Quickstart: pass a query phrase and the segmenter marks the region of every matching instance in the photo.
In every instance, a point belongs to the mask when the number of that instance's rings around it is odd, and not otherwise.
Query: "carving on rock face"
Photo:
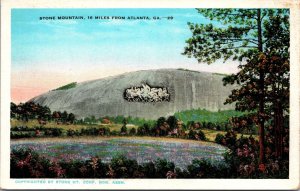
[[[155,102],[170,101],[170,95],[167,88],[165,87],[152,87],[147,84],[142,84],[142,86],[138,87],[132,87],[125,89],[124,94],[124,99],[130,102]]]

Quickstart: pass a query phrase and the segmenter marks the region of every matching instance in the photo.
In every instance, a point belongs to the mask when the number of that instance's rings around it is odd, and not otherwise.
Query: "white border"
[[[150,1],[132,0],[68,0],[25,0],[5,0],[1,2],[1,133],[0,173],[0,188],[9,189],[101,189],[198,189],[269,189],[273,190],[282,189],[296,190],[300,189],[299,182],[299,110],[299,89],[300,85],[299,74],[299,70],[300,58],[299,54],[300,12],[300,3],[296,0],[243,0],[239,1],[227,0],[218,0],[217,2],[212,0],[204,0],[200,1],[192,0],[154,0]],[[290,179],[258,179],[253,180],[243,179],[180,179],[176,180],[158,179],[125,179],[125,185],[116,185],[110,184],[109,186],[99,185],[89,185],[39,184],[16,184],[14,179],[9,178],[10,139],[9,137],[10,125],[10,81],[11,45],[10,38],[11,40],[10,12],[11,8],[235,8],[255,8],[259,7],[268,8],[290,8],[291,20],[291,45],[290,43],[291,57],[290,120]],[[42,179],[47,181],[48,179]]]

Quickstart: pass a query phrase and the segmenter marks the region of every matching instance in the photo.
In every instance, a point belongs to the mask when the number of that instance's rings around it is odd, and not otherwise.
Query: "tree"
[[[15,103],[11,102],[10,107],[10,116],[11,118],[15,118],[17,115],[17,105]]]
[[[197,59],[199,63],[204,62],[210,64],[219,59],[227,60],[231,59],[240,61],[240,72],[224,79],[225,84],[232,84],[236,83],[240,85],[239,89],[234,89],[230,97],[226,102],[231,103],[236,102],[236,109],[242,111],[253,111],[257,112],[257,123],[259,130],[259,144],[260,146],[259,163],[264,163],[265,122],[267,118],[267,113],[266,109],[274,109],[270,105],[275,106],[275,102],[278,103],[274,98],[270,101],[268,96],[275,92],[275,85],[272,89],[272,83],[268,84],[268,79],[270,79],[271,75],[266,66],[266,56],[271,57],[275,55],[281,58],[288,58],[289,36],[289,26],[288,21],[290,12],[286,9],[198,9],[197,11],[205,17],[215,21],[217,24],[198,24],[188,23],[193,36],[186,41],[187,45],[184,50],[183,54]],[[281,111],[278,111],[276,115],[281,116]],[[272,61],[268,65],[273,66]],[[278,83],[273,81],[273,85]],[[277,119],[276,123],[281,123]],[[280,124],[276,124],[275,126],[280,126]],[[284,64],[280,61],[280,65]]]
[[[68,121],[73,124],[75,119],[75,115],[73,113],[69,113],[68,116],[67,121]]]
[[[123,119],[123,124],[121,128],[121,134],[127,134],[127,126],[126,128],[127,123],[128,123],[126,118]]]
[[[61,115],[61,119],[64,124],[66,122],[68,117],[68,114],[65,110]]]
[[[177,128],[177,118],[174,116],[169,116],[166,121],[170,127],[171,131],[172,130],[176,128]]]

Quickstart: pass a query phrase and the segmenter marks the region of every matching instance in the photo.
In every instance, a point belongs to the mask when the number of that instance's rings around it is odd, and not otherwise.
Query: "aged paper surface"
[[[115,1],[100,1],[1,1],[1,161],[0,186],[4,189],[293,189],[299,189],[299,36],[299,1],[221,1],[217,3],[209,1]],[[264,93],[260,94],[260,87]]]

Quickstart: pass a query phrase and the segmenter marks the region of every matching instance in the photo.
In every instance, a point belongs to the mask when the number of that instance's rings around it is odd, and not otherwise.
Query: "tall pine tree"
[[[253,120],[257,123],[259,131],[259,137],[260,151],[259,162],[263,164],[265,155],[265,122],[273,116],[274,126],[279,129],[283,122],[283,111],[288,107],[287,100],[289,73],[289,11],[286,9],[198,9],[198,12],[207,18],[216,22],[215,24],[200,24],[188,23],[193,36],[186,41],[187,45],[184,50],[183,54],[197,59],[199,63],[206,63],[210,64],[219,59],[228,60],[237,60],[241,61],[239,73],[224,78],[224,84],[231,84],[236,83],[240,85],[239,89],[234,89],[226,103],[236,103],[236,109],[242,111],[250,111],[258,113]],[[283,71],[273,72],[280,68]],[[278,136],[280,137],[281,130],[278,130]],[[276,138],[280,143],[280,138]]]

